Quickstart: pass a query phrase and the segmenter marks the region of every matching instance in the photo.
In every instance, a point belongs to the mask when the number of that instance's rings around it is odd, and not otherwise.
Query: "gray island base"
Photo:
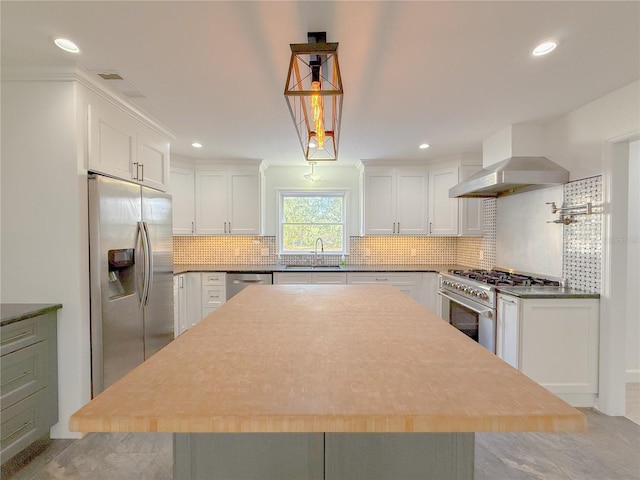
[[[246,480],[250,479],[279,480],[326,479],[339,480],[395,480],[402,479],[465,480],[473,478],[474,460],[474,433],[196,433],[174,434],[174,479],[179,480],[209,479],[214,480]]]

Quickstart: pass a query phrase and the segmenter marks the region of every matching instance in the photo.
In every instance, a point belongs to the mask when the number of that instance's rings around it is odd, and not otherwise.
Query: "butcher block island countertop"
[[[586,424],[583,415],[391,286],[348,285],[250,286],[72,415],[69,429],[82,432],[463,432],[490,431],[583,431]]]

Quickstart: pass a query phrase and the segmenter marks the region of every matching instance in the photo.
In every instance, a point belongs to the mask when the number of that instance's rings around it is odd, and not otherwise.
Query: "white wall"
[[[640,382],[640,271],[640,141],[636,141],[629,144],[629,172],[628,207],[627,246],[627,297],[626,320],[626,375],[627,381]]]
[[[79,113],[82,106],[74,94],[82,88],[73,82],[30,82],[24,83],[2,82],[2,134],[1,261],[2,303],[60,303],[64,306],[58,313],[58,340],[59,422],[51,431],[52,438],[71,438],[80,436],[68,431],[68,417],[90,399],[90,367],[87,211],[87,188],[83,149],[78,148],[79,140],[84,138],[84,128]]]
[[[608,140],[637,130],[640,124],[640,81],[636,81],[628,85],[606,95],[551,122],[546,125],[546,143],[547,151],[545,156],[569,170],[571,180],[585,178],[601,174],[604,148]]]
[[[349,191],[349,204],[348,208],[349,222],[348,236],[359,235],[360,202],[359,188],[360,174],[357,167],[332,165],[322,166],[322,164],[316,165],[315,172],[323,177],[321,181],[311,182],[303,178],[303,175],[311,172],[311,165],[303,165],[301,166],[271,166],[265,170],[265,235],[276,236],[278,228],[278,214],[277,189],[288,189],[297,190],[306,189],[311,190],[334,189],[345,189]]]

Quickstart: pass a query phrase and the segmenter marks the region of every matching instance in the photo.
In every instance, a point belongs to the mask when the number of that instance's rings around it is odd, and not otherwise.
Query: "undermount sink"
[[[285,265],[285,270],[324,270],[333,270],[343,268],[339,265]]]

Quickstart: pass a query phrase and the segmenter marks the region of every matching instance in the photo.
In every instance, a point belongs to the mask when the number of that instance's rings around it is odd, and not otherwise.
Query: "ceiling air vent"
[[[107,70],[96,71],[97,76],[106,81],[108,86],[114,89],[118,92],[130,98],[141,98],[146,97],[144,93],[130,82],[124,79],[117,71]]]

